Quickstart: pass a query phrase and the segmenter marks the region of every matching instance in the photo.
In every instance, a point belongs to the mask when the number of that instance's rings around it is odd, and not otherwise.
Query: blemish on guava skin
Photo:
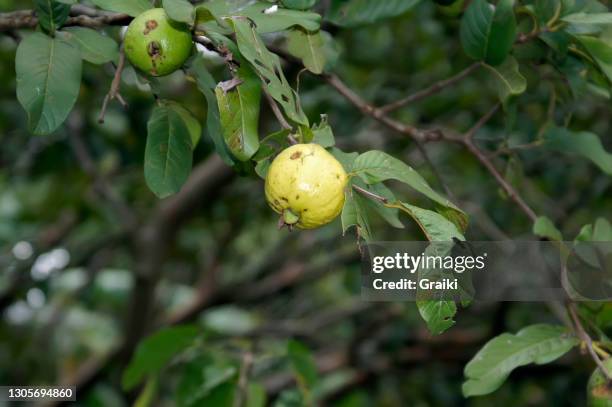
[[[145,29],[143,32],[144,35],[148,35],[151,31],[155,30],[158,26],[158,24],[156,20],[148,20],[145,24]]]
[[[280,199],[286,202],[288,202],[288,199],[285,197],[281,197]]]
[[[299,196],[300,197],[298,193],[295,198],[297,200],[299,200]]]
[[[162,52],[161,46],[157,41],[153,41],[148,44],[147,49],[148,54],[153,58],[157,58],[161,56]]]
[[[291,160],[294,160],[300,158],[302,154],[301,151],[296,151],[298,152],[294,152],[290,157]]]

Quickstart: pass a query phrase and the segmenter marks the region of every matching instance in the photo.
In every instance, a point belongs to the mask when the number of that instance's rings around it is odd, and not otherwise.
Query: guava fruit
[[[168,75],[181,67],[189,57],[192,51],[192,35],[187,26],[170,20],[163,8],[155,8],[146,11],[136,17],[129,25],[124,40],[124,47],[126,56],[131,64],[147,75],[156,76]]]
[[[345,198],[344,192],[347,182],[347,175],[342,165],[326,150],[318,144],[296,144],[284,150],[274,159],[267,172],[265,183],[265,192],[267,201],[274,211],[282,215],[281,223],[291,226],[295,226],[301,229],[313,229],[324,225],[330,222],[338,216],[342,210]]]

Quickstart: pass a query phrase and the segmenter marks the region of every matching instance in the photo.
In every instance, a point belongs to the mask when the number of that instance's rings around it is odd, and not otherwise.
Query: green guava
[[[163,8],[156,8],[145,11],[135,18],[128,27],[124,41],[124,45],[126,56],[132,65],[144,73],[153,76],[162,76],[170,74],[180,68],[190,56],[192,51],[192,36],[187,26],[170,20]]]

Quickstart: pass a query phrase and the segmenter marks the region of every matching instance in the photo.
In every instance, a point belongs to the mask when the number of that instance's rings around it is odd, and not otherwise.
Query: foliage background
[[[576,351],[549,365],[527,366],[515,371],[495,394],[466,400],[460,395],[464,366],[488,339],[505,331],[514,332],[529,324],[555,321],[555,310],[542,303],[475,304],[459,313],[455,327],[439,337],[431,336],[411,303],[363,303],[359,301],[359,253],[353,232],[340,237],[340,221],[316,231],[276,231],[276,216],[265,204],[262,181],[251,174],[236,174],[214,157],[212,142],[204,137],[195,150],[194,165],[202,170],[205,186],[187,213],[172,214],[177,227],[157,242],[143,242],[124,230],[132,221],[144,229],[172,210],[171,199],[160,202],[146,187],[142,171],[147,121],[155,100],[127,73],[121,90],[130,108],[111,103],[103,126],[96,119],[114,72],[110,67],[84,64],[83,80],[76,108],[60,131],[44,137],[29,134],[26,117],[15,97],[15,38],[4,34],[0,39],[0,273],[2,317],[0,328],[0,382],[6,384],[79,383],[79,406],[128,405],[141,393],[121,390],[121,375],[139,338],[165,321],[187,320],[201,328],[202,340],[186,356],[164,368],[156,385],[154,405],[171,405],[197,390],[207,391],[202,365],[221,378],[227,365],[237,370],[228,382],[233,392],[240,368],[254,358],[247,387],[254,394],[265,388],[269,401],[291,405],[297,389],[286,355],[287,340],[294,337],[309,348],[321,372],[315,388],[326,404],[338,406],[463,405],[584,405],[584,385],[594,365]],[[438,191],[446,191],[470,217],[468,240],[533,239],[531,221],[521,214],[472,155],[453,143],[427,143],[427,153],[440,176],[436,176],[410,139],[389,130],[355,108],[318,76],[300,73],[299,90],[305,112],[312,121],[327,113],[339,147],[349,151],[383,150],[414,166]],[[458,40],[460,17],[432,2],[423,2],[404,14],[367,25],[343,29],[326,23],[339,54],[333,70],[362,97],[376,105],[386,104],[471,65]],[[491,119],[476,135],[477,142],[489,151],[530,142],[546,122],[597,133],[610,151],[610,99],[589,93],[574,99],[562,79],[546,62],[547,55],[541,42],[531,42],[514,48],[529,89]],[[540,148],[500,151],[495,163],[537,213],[549,216],[566,236],[575,236],[583,225],[612,213],[611,178],[585,159]],[[393,113],[401,121],[426,126],[434,123],[465,132],[498,101],[491,77],[482,68],[442,92]],[[180,71],[161,81],[163,95],[186,105],[203,122],[207,103]],[[422,240],[419,229],[407,219],[403,230],[393,229],[376,220],[373,229],[378,240]],[[129,220],[118,218],[115,204],[99,197],[109,185],[130,209]],[[151,283],[137,271],[156,261],[161,268],[154,303],[150,300]],[[273,114],[264,105],[260,122],[261,134],[279,129]],[[30,1],[0,0],[1,11],[33,7]],[[227,77],[221,59],[211,56],[207,61],[216,78]],[[398,184],[403,200],[418,204],[422,198]],[[294,84],[300,68],[287,63],[285,73]],[[202,307],[189,312],[192,300],[205,297]],[[87,375],[90,366],[102,367],[92,376]],[[84,161],[83,147],[92,160]],[[118,37],[118,27],[107,31]]]

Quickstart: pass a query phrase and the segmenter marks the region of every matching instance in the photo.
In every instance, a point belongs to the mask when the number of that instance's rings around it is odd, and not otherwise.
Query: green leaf
[[[348,27],[374,23],[384,19],[401,15],[414,7],[420,0],[349,0],[345,1],[333,0],[329,12],[326,16],[326,19],[339,26]]]
[[[501,0],[495,7],[483,0],[474,0],[469,5],[462,19],[460,32],[461,42],[467,55],[478,60],[483,60],[493,66],[501,64],[507,57],[514,43],[516,32],[516,21],[513,10],[514,0]]]
[[[312,129],[313,137],[312,142],[320,145],[324,147],[331,147],[335,145],[335,140],[332,129],[327,120],[327,115],[321,115],[321,120],[319,124],[313,125]]]
[[[562,5],[560,0],[535,0],[534,5],[534,11],[537,18],[540,23],[544,25],[549,21],[559,12]]]
[[[440,214],[436,212],[418,207],[402,202],[403,210],[411,216],[422,230],[429,241],[453,241],[453,239],[465,240],[464,236],[458,229],[456,225]]]
[[[598,136],[589,132],[573,132],[565,128],[559,127],[551,127],[545,133],[543,137],[545,141],[544,146],[553,150],[565,153],[574,153],[582,156],[590,160],[608,175],[612,175],[612,154],[607,152],[604,148]]]
[[[372,238],[371,230],[367,213],[367,200],[352,189],[352,182],[350,182],[345,191],[345,201],[341,215],[341,221],[344,235],[350,227],[355,226],[357,229],[358,236],[368,241]]]
[[[258,383],[251,382],[248,387],[248,391],[247,398],[246,407],[265,407],[267,400],[267,395],[266,390],[264,386]]]
[[[303,10],[311,8],[319,1],[317,0],[281,0],[282,5],[287,8],[294,9]]]
[[[173,109],[180,115],[188,130],[190,135],[192,144],[192,147],[194,150],[201,137],[202,128],[199,122],[188,109],[178,103],[169,101],[167,103],[171,104]]]
[[[279,57],[268,50],[250,22],[243,18],[233,18],[232,20],[236,35],[237,45],[243,57],[246,58],[262,79],[264,85],[268,90],[270,94],[282,107],[288,118],[296,123],[308,126],[308,121],[300,105],[299,98],[295,92],[290,86],[283,73]]]
[[[612,47],[605,42],[597,38],[585,36],[578,36],[576,37],[589,53],[593,57],[604,74],[612,81]]]
[[[175,104],[162,101],[160,105],[156,106],[148,123],[148,133],[145,151],[145,160],[144,165],[145,179],[150,189],[160,198],[164,198],[178,192],[188,177],[192,166],[192,141],[190,132],[187,124],[177,109]]]
[[[258,126],[261,94],[261,83],[252,70],[247,66],[241,66],[235,79],[243,82],[226,92],[221,82],[216,88],[215,92],[218,104],[223,135],[226,143],[233,155],[241,161],[248,161],[259,148]]]
[[[288,52],[297,58],[301,59],[304,66],[310,71],[316,74],[322,73],[326,63],[325,58],[325,54],[323,48],[323,38],[320,32],[314,33],[309,32],[299,29],[294,29],[288,32],[287,42]]]
[[[162,3],[164,9],[169,18],[174,21],[184,23],[190,26],[193,25],[195,18],[195,8],[189,1],[185,0],[163,0]]]
[[[612,25],[612,13],[588,13],[580,12],[578,13],[570,14],[562,17],[561,20],[569,23],[576,24],[584,24],[607,25]]]
[[[434,301],[430,300],[428,301],[417,301],[417,307],[421,316],[426,323],[429,331],[434,335],[439,335],[454,325],[455,321],[453,319],[457,311],[457,306],[454,301],[444,301],[446,300]]]
[[[353,163],[350,173],[358,176],[368,184],[373,184],[387,180],[392,179],[405,183],[435,202],[456,212],[457,217],[462,230],[467,226],[467,215],[460,209],[447,199],[432,189],[423,177],[412,168],[401,161],[381,151],[371,150],[358,156]]]
[[[562,356],[579,343],[578,339],[564,327],[542,324],[535,324],[522,329],[515,335],[505,333],[490,340],[474,357],[466,366],[464,372],[466,379],[462,387],[464,396],[467,397],[491,393],[501,386],[508,376],[515,368],[532,363],[541,364],[549,363]]]
[[[224,140],[221,127],[220,118],[216,97],[214,91],[216,87],[216,83],[213,77],[208,71],[206,67],[204,58],[199,54],[193,60],[189,68],[189,73],[195,78],[197,86],[200,91],[204,96],[207,102],[207,108],[206,131],[207,134],[213,142],[216,151],[225,163],[229,165],[233,165],[234,161]]]
[[[533,233],[538,236],[544,237],[554,241],[562,241],[562,235],[560,231],[556,227],[552,221],[546,216],[540,216],[535,220],[533,227]]]
[[[355,160],[359,155],[357,152],[353,152],[347,153],[335,147],[330,150],[331,154],[341,163],[345,170],[345,171],[349,172],[352,170],[353,164]]]
[[[64,121],[73,107],[79,93],[81,76],[82,62],[79,50],[60,38],[53,39],[41,33],[33,33],[22,41],[17,50],[16,63],[17,98],[28,114],[29,127],[34,134],[49,134],[58,128]]]
[[[254,22],[256,31],[261,34],[283,31],[295,26],[299,26],[308,31],[317,31],[320,27],[321,16],[317,13],[281,8],[265,1],[257,1],[241,0],[229,2],[225,0],[213,0],[201,6],[207,9],[216,19],[233,18],[239,16],[245,17]],[[221,29],[223,33],[222,27],[216,27]]]
[[[65,40],[77,46],[81,51],[82,58],[87,61],[94,64],[102,64],[117,60],[119,56],[119,48],[115,40],[92,29],[83,27],[66,27],[60,32]]]
[[[302,343],[295,340],[289,340],[287,346],[287,353],[298,382],[302,388],[310,390],[314,387],[318,380],[317,368],[315,362],[309,349],[304,345]]]
[[[451,242],[455,239],[461,240],[465,240],[464,236],[457,228],[455,224],[436,212],[420,208],[403,202],[400,202],[395,205],[411,216],[423,232],[429,241]],[[417,307],[421,316],[426,323],[428,328],[432,334],[438,335],[453,326],[455,322],[453,319],[457,311],[457,307],[454,301],[448,300],[421,300],[417,302]],[[430,246],[426,251],[436,250],[439,246]]]
[[[40,25],[44,30],[52,35],[65,23],[69,16],[70,10],[70,6],[53,0],[35,0],[34,5]]]
[[[158,391],[159,385],[159,379],[157,375],[152,375],[147,381],[144,387],[136,400],[133,405],[133,407],[148,407],[153,405],[156,396]]]
[[[151,3],[147,0],[91,0],[94,4],[102,9],[119,13],[123,13],[135,17],[147,10],[152,8]]]
[[[498,93],[501,101],[505,101],[509,96],[523,93],[526,89],[527,81],[520,73],[518,64],[515,58],[510,55],[503,64],[495,67],[484,64],[492,73],[498,86]]]
[[[382,217],[387,223],[396,228],[405,228],[399,217],[399,210],[395,208],[386,207],[383,203],[372,199],[365,199],[364,202],[368,208],[372,210]],[[390,190],[382,183],[367,185],[358,179],[352,179],[353,183],[375,194],[386,198],[388,202],[393,202],[397,201],[396,197],[391,190]]]
[[[184,325],[163,329],[148,337],[141,341],[122,377],[122,385],[125,390],[131,389],[143,381],[146,376],[159,372],[170,360],[171,358],[191,345],[198,335],[200,329],[195,326]]]
[[[236,367],[226,362],[204,355],[196,358],[187,363],[182,370],[182,375],[176,391],[176,404],[180,407],[214,406],[225,407],[229,407],[233,406],[234,394],[236,393],[237,377],[238,371]]]

